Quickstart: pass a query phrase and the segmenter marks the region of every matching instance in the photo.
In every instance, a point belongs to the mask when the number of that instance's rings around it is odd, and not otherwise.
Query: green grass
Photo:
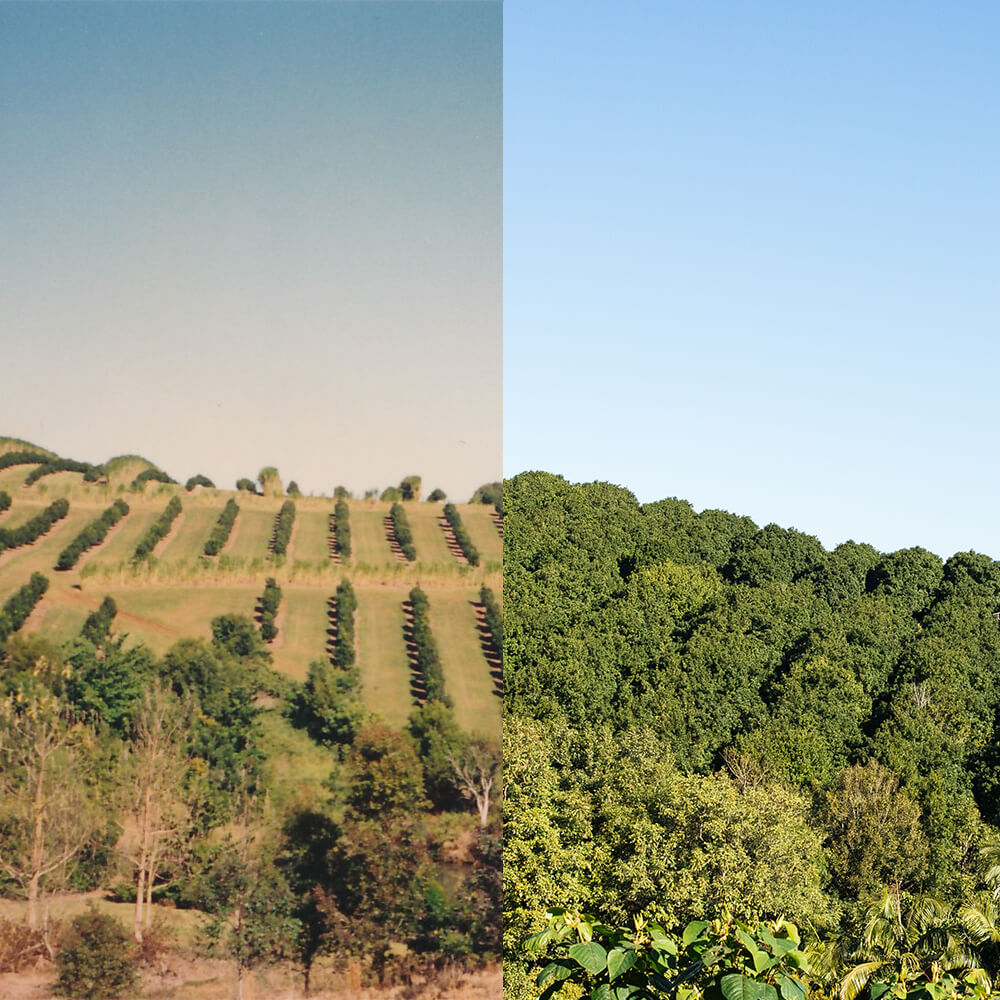
[[[27,581],[33,572],[39,572],[48,577],[51,583],[55,583],[56,574],[53,568],[61,551],[94,516],[92,509],[75,508],[71,505],[68,515],[54,524],[50,531],[32,545],[8,550],[0,554],[0,603]]]
[[[461,727],[468,732],[499,739],[502,705],[501,700],[494,692],[494,683],[480,645],[472,602],[478,599],[478,591],[429,590],[430,622],[440,655],[446,691],[453,701],[455,717]]]
[[[182,512],[175,523],[177,530],[155,553],[157,558],[163,561],[180,560],[194,560],[203,555],[204,546],[223,508],[222,504],[215,506],[195,503],[185,496],[182,500]]]
[[[304,509],[298,504],[290,549],[292,560],[313,561],[329,561],[328,522],[330,510],[314,510]]]
[[[192,636],[211,639],[211,619],[222,614],[238,614],[252,616],[259,590],[252,586],[187,587],[147,586],[130,588],[110,585],[95,587],[95,593],[110,594],[119,606],[113,628],[120,633],[127,633],[133,642],[145,642],[156,655],[161,655],[180,638]]]
[[[269,800],[271,807],[281,815],[294,805],[308,806],[323,803],[330,795],[322,786],[336,763],[331,751],[318,746],[304,731],[296,729],[283,717],[279,708],[263,710],[260,717],[262,735],[261,747],[268,756],[264,766],[267,787],[271,789]]]
[[[352,549],[352,562],[378,565],[396,562],[386,538],[383,521],[389,510],[389,504],[384,504],[373,508],[352,506],[350,510]]]
[[[335,588],[301,587],[282,585],[282,599],[278,614],[279,634],[272,646],[274,668],[302,682],[307,677],[309,664],[312,660],[325,658],[326,630],[328,626],[327,611],[327,600]]]
[[[256,502],[245,495],[237,499],[240,511],[235,521],[230,539],[231,544],[224,552],[234,558],[254,559],[265,558],[268,554],[268,545],[273,531],[277,509],[272,505],[262,508],[255,506]]]
[[[502,559],[502,541],[496,526],[492,520],[493,507],[485,505],[462,505],[457,508],[471,540],[478,550],[483,562],[489,561],[498,562]]]
[[[408,591],[394,588],[357,588],[358,606],[356,614],[356,634],[362,697],[367,708],[390,725],[402,727],[414,706],[410,693],[410,673],[403,636],[404,620],[402,606]]]
[[[133,557],[136,547],[149,528],[162,512],[163,505],[145,505],[135,498],[127,496],[126,500],[131,510],[112,530],[103,544],[85,554],[81,560],[81,565],[85,562],[91,562],[102,564],[115,564],[128,561]]]
[[[405,505],[413,536],[418,562],[447,565],[458,562],[448,548],[444,533],[438,522],[442,514],[442,504],[409,503]]]

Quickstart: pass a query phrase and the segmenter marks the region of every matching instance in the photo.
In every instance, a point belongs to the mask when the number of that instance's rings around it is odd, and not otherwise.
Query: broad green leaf
[[[611,987],[607,984],[600,984],[594,987],[591,993],[591,1000],[612,1000],[612,992]]]
[[[591,973],[596,974],[604,971],[607,966],[608,955],[604,948],[597,942],[589,941],[576,944],[569,948],[569,955],[584,968]]]
[[[544,947],[550,942],[552,935],[551,931],[547,929],[529,937],[525,943],[525,948],[529,951],[539,950]]]
[[[550,981],[554,981],[558,982],[566,979],[574,973],[575,968],[572,964],[564,960],[555,960],[546,965],[538,974],[536,978],[536,985],[543,986]]]
[[[638,957],[635,951],[616,948],[608,953],[607,966],[610,981],[614,981],[619,975],[629,970],[636,964]]]
[[[804,1000],[806,993],[805,986],[793,978],[783,974],[779,974],[776,978],[783,1000]]]
[[[732,973],[721,977],[719,985],[725,1000],[778,1000],[777,992],[773,987],[744,975]]]
[[[701,920],[691,922],[685,927],[682,938],[683,946],[687,947],[696,940],[709,925],[708,921]]]
[[[759,974],[768,970],[777,964],[778,959],[768,956],[766,952],[754,950],[751,955],[755,970]]]

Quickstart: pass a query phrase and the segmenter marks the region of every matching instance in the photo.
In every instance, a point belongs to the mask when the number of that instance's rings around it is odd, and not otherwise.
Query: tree
[[[411,500],[415,501],[420,499],[420,495],[422,479],[419,475],[409,475],[402,480],[399,486],[399,491],[401,499],[407,501]]]
[[[132,853],[136,868],[136,896],[133,929],[135,940],[141,943],[144,931],[150,928],[152,916],[152,895],[157,875],[171,837],[179,831],[187,813],[182,794],[186,768],[183,746],[188,714],[164,683],[148,688],[136,717],[134,734],[123,767],[124,788],[128,811],[133,819],[135,841]]]
[[[397,487],[391,486],[385,489],[381,494],[379,498],[381,501],[392,502],[397,502],[402,499],[402,495],[400,491]]]
[[[258,479],[261,489],[261,493],[265,496],[280,496],[283,492],[283,486],[277,468],[273,467],[263,467],[258,474]]]
[[[500,760],[498,748],[493,744],[484,740],[473,740],[467,744],[463,751],[453,754],[449,759],[461,792],[467,798],[474,801],[479,815],[480,828],[485,829],[489,822],[489,814],[493,798],[493,789],[500,772]]]
[[[301,491],[296,481],[292,480],[288,485],[287,490],[288,495],[294,497],[301,497]]]
[[[428,502],[440,502],[447,499],[447,495],[441,488],[435,488],[427,497]]]
[[[38,904],[43,892],[65,878],[69,866],[92,837],[100,822],[88,797],[86,760],[93,733],[48,692],[21,698],[9,696],[0,706],[0,828],[5,834],[0,860],[0,868],[26,893],[28,925],[35,929],[39,922]]]
[[[72,922],[70,932],[57,957],[59,974],[55,992],[60,996],[82,1000],[113,1000],[134,989],[138,974],[135,951],[120,923],[111,915],[99,913],[92,902],[87,912],[76,917]]]
[[[236,483],[236,489],[239,491],[243,491],[256,494],[257,490],[256,482],[248,478],[239,478]]]

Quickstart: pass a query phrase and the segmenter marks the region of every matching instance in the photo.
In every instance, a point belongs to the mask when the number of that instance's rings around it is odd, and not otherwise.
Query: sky
[[[642,502],[673,496],[815,534],[829,548],[851,537],[887,551],[918,544],[942,556],[971,549],[1000,558],[996,382],[1000,356],[1000,140],[995,42],[1000,35],[1000,6],[986,2],[787,3],[553,2],[540,5],[506,4],[504,34],[504,473],[543,468],[574,481],[604,480],[630,488]]]
[[[307,493],[382,488],[414,473],[462,502],[501,469],[501,5],[479,0],[463,3],[0,3],[0,435],[21,437],[75,459],[99,462],[118,454],[142,454],[179,479],[201,472],[225,487],[272,464]]]

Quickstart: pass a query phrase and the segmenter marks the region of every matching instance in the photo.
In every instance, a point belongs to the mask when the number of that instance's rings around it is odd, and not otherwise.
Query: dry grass
[[[414,706],[410,693],[410,671],[403,635],[404,620],[402,606],[408,592],[408,588],[358,588],[357,593],[356,631],[362,694],[366,706],[390,725],[402,727]]]

